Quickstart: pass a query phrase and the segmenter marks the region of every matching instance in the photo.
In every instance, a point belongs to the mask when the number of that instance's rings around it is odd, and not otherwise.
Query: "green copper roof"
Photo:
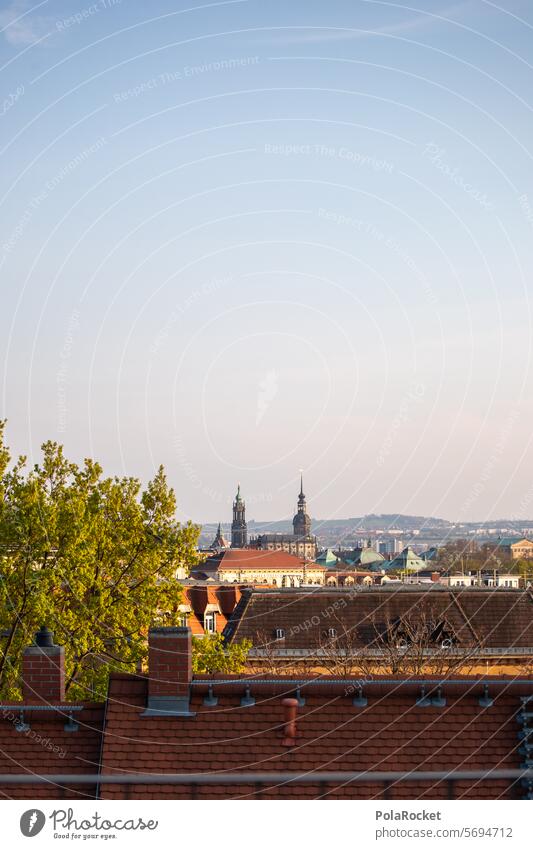
[[[318,564],[328,567],[335,566],[339,561],[339,559],[332,549],[327,549],[320,554],[316,561]]]
[[[381,565],[387,570],[398,570],[417,571],[428,568],[426,562],[419,557],[413,550],[411,547],[407,546],[401,553],[392,560]]]
[[[357,562],[362,565],[384,561],[385,558],[380,554],[371,548],[366,548],[362,550]]]

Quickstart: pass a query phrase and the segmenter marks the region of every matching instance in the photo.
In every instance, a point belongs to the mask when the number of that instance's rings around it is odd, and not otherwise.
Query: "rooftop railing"
[[[381,784],[380,798],[391,798],[392,785],[411,783],[447,784],[447,798],[452,799],[464,796],[464,787],[457,793],[456,782],[478,782],[504,781],[508,783],[508,791],[515,791],[515,795],[531,798],[531,788],[533,784],[533,769],[500,769],[491,771],[475,770],[437,771],[376,771],[354,772],[345,771],[295,772],[284,772],[185,773],[63,774],[0,774],[0,786],[21,785],[40,785],[47,784],[63,789],[78,785],[165,785],[188,786],[191,798],[195,798],[199,786],[248,786],[254,789],[247,796],[259,796],[268,789],[277,789],[292,785],[304,785],[318,787],[316,798],[334,795],[336,788],[344,788],[352,784]],[[394,796],[401,799],[401,795]]]

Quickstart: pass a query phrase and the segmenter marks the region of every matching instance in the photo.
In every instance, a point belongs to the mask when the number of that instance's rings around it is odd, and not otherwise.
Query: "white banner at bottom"
[[[472,849],[489,846],[530,849],[533,844],[530,807],[526,801],[449,801],[443,802],[339,801],[329,804],[324,801],[53,801],[40,800],[11,801],[0,802],[2,825],[2,845],[7,847],[32,846],[38,849],[66,844],[103,845],[167,849],[195,843],[216,842],[220,849],[248,849],[255,843],[262,845],[275,843],[278,847],[299,846],[308,849],[323,849],[332,844],[340,844],[347,849],[367,849],[371,846],[401,849],[423,846],[427,849],[451,846]]]

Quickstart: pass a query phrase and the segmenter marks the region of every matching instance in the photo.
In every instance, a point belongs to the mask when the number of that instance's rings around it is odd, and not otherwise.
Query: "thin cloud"
[[[4,10],[0,11],[0,32],[8,43],[16,47],[33,45],[43,41],[49,34],[51,27],[50,19],[34,13],[41,7],[47,5],[48,0],[40,3],[31,5],[25,0],[13,0]]]
[[[450,22],[454,23],[454,19],[448,16],[459,16],[474,5],[475,0],[464,0],[464,2],[457,3],[434,12],[424,12],[422,9],[420,14],[397,23],[374,27],[362,28],[313,28],[303,32],[297,31],[293,34],[284,34],[274,39],[277,43],[290,44],[303,44],[324,43],[342,41],[351,41],[375,35],[393,35]]]

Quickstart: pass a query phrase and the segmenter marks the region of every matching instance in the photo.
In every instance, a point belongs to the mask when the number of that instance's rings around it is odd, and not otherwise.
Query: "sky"
[[[413,0],[409,3],[382,0],[175,2],[128,0],[0,0],[0,328],[1,404],[11,450],[36,462],[44,439],[60,441],[71,459],[97,458],[107,473],[149,479],[162,462],[177,494],[179,519],[227,522],[238,481],[251,519],[274,520],[293,516],[302,468],[310,512],[314,517],[334,518],[394,512],[436,516],[459,521],[533,517],[531,295],[533,244],[533,6],[529,0]]]

